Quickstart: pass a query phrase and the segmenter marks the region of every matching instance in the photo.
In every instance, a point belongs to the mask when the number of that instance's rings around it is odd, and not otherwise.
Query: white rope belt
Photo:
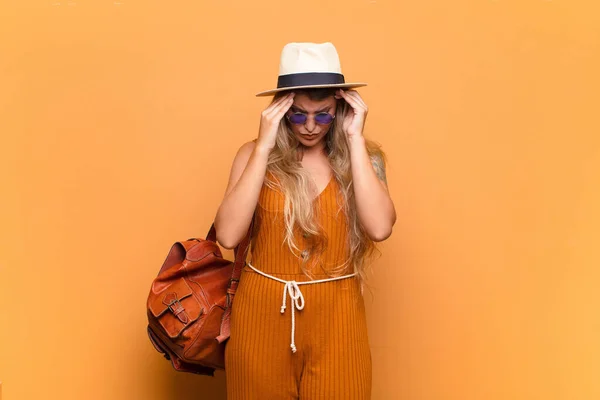
[[[312,284],[339,280],[349,278],[357,275],[357,273],[331,278],[301,282],[292,281],[288,281],[272,276],[261,271],[252,266],[248,261],[246,264],[256,272],[268,278],[275,280],[284,284],[282,304],[280,313],[285,313],[287,295],[288,293],[292,303],[291,312],[291,344],[290,346],[293,353],[295,353],[297,349],[295,345],[295,308],[299,311],[303,309],[305,304],[304,297],[298,285]]]

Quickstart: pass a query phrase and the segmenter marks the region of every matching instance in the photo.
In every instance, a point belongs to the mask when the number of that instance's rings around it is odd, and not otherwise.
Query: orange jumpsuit
[[[232,308],[231,321],[231,335],[225,349],[225,365],[228,400],[345,399],[370,399],[372,378],[371,371],[371,356],[368,339],[364,304],[357,276],[333,281],[287,287],[283,283],[257,273],[248,264],[261,271],[286,282],[305,282],[310,280],[300,269],[301,260],[284,243],[283,194],[263,184],[256,212],[257,229],[252,242],[251,260],[243,269]],[[339,185],[333,177],[327,186],[314,200],[320,208],[319,219],[328,236],[328,248],[319,260],[328,268],[342,264],[348,255],[345,217],[342,210],[338,211]],[[290,295],[298,287],[304,302],[304,308],[292,310],[294,302]],[[301,249],[305,239],[297,233],[296,241]],[[287,296],[287,308],[281,313],[282,299]],[[318,280],[330,277],[322,273],[313,278]],[[292,351],[290,342],[295,344],[296,352]],[[292,328],[292,311],[296,312]]]

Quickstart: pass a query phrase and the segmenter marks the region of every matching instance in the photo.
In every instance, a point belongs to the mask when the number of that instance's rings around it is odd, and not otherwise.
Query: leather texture
[[[254,223],[253,221],[245,237],[234,250],[235,260],[231,261],[223,258],[221,251],[216,241],[216,231],[213,223],[205,239],[193,238],[173,244],[157,276],[153,281],[147,300],[148,334],[153,345],[172,365],[177,371],[213,376],[216,369],[224,369],[224,360],[225,346],[230,334],[230,322],[231,308],[242,270],[245,265],[250,238]]]

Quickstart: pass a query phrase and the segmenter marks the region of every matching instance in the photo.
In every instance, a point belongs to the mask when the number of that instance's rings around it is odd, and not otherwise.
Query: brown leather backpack
[[[216,242],[216,232],[213,222],[206,239],[194,238],[173,244],[157,276],[153,281],[147,301],[148,334],[153,345],[179,371],[214,376],[215,369],[224,369],[224,349],[229,335],[231,307],[245,260],[253,225],[250,225],[247,235],[234,250],[235,262],[224,259],[220,249]]]

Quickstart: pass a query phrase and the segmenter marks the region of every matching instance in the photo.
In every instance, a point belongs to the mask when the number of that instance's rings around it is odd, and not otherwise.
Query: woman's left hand
[[[338,98],[343,98],[352,108],[352,112],[347,113],[342,124],[343,131],[347,134],[349,139],[355,137],[362,136],[366,118],[368,111],[368,107],[360,96],[356,90],[349,90],[345,91],[339,88],[335,97]]]

